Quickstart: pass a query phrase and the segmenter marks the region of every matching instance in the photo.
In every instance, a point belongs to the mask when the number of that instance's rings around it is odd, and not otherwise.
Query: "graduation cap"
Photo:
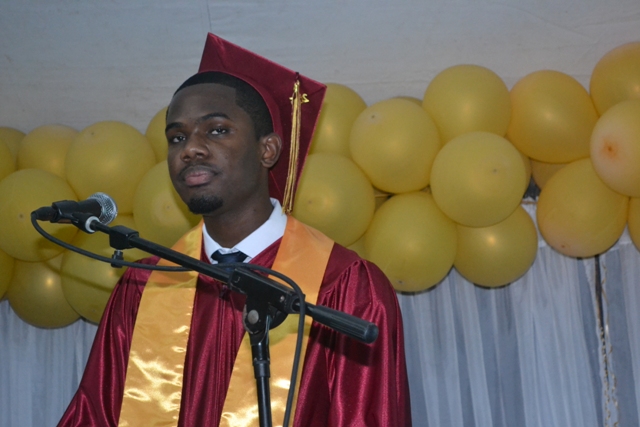
[[[281,201],[284,211],[288,213],[292,210],[295,191],[312,139],[326,89],[326,86],[223,39],[209,32],[205,45],[198,73],[215,71],[231,75],[244,81],[253,87],[263,98],[271,115],[274,129],[283,139],[283,150],[277,163],[270,171],[269,182],[270,196]]]

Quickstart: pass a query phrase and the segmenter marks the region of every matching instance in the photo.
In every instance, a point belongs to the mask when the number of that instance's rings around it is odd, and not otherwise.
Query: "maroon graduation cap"
[[[203,54],[198,72],[222,72],[243,80],[257,90],[264,100],[271,114],[274,131],[283,138],[283,149],[279,160],[270,172],[269,187],[271,197],[277,198],[282,204],[284,211],[288,213],[292,210],[295,191],[312,139],[326,90],[326,86],[223,39],[209,32],[205,45]]]

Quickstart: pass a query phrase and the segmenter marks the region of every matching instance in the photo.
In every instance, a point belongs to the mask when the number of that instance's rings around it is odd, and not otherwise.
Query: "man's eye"
[[[225,128],[221,126],[217,126],[219,127],[212,128],[210,131],[210,133],[215,135],[224,134],[228,132],[229,131]]]
[[[175,135],[177,136],[171,136],[167,138],[169,144],[176,144],[181,142],[184,140],[184,136],[180,135]]]

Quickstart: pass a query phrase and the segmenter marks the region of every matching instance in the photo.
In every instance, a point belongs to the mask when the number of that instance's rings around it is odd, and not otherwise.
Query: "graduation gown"
[[[382,272],[373,264],[359,258],[354,252],[336,244],[332,250],[316,303],[349,313],[375,323],[379,329],[378,339],[372,344],[363,344],[319,324],[313,324],[305,357],[293,427],[372,427],[411,426],[408,383],[405,362],[401,315],[394,290]],[[235,358],[243,337],[242,313],[245,297],[227,289],[225,285],[208,277],[200,276],[197,283],[191,330],[187,347],[179,427],[218,426]],[[99,326],[79,388],[60,422],[58,427],[117,426],[122,400],[129,350],[139,303],[150,271],[130,268],[115,287]],[[280,244],[278,240],[252,260],[252,264],[271,267]],[[142,261],[149,264],[158,263],[157,256]],[[274,425],[280,425],[283,420],[273,420]]]

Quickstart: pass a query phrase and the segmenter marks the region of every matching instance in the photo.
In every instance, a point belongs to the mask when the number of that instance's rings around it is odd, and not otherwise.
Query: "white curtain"
[[[606,294],[606,303],[604,307],[610,339],[607,348],[607,356],[612,365],[611,370],[613,374],[609,376],[610,392],[604,397],[608,408],[613,414],[618,413],[619,426],[640,426],[640,253],[631,243],[618,245],[617,250],[610,251],[603,257],[606,274],[604,276],[604,290]]]
[[[625,234],[614,248],[598,258],[579,260],[562,256],[542,243],[533,267],[517,282],[499,289],[484,289],[467,282],[454,270],[435,288],[418,294],[398,295],[403,312],[414,425],[429,427],[522,427],[611,426],[630,427],[639,425],[640,363],[640,254]],[[0,425],[9,427],[54,426],[64,410],[78,383],[96,328],[90,323],[79,321],[68,327],[55,330],[38,329],[23,322],[14,314],[6,300],[0,303]],[[603,327],[601,334],[598,312],[597,278],[602,283]],[[600,277],[595,273],[599,262]]]
[[[97,326],[85,321],[78,321],[66,328],[54,329],[43,329],[31,326],[21,320],[11,309],[7,300],[0,302],[0,427],[40,427],[55,426],[72,397],[80,380]]]
[[[639,426],[640,366],[640,254],[626,236],[615,247],[600,257],[581,260],[565,257],[546,246],[540,247],[535,263],[526,275],[511,285],[497,289],[479,288],[463,279],[454,271],[436,288],[420,294],[399,296],[405,323],[405,338],[410,375],[413,418],[416,426],[515,426],[538,427],[583,426]],[[598,319],[597,264],[603,289],[603,329]]]

